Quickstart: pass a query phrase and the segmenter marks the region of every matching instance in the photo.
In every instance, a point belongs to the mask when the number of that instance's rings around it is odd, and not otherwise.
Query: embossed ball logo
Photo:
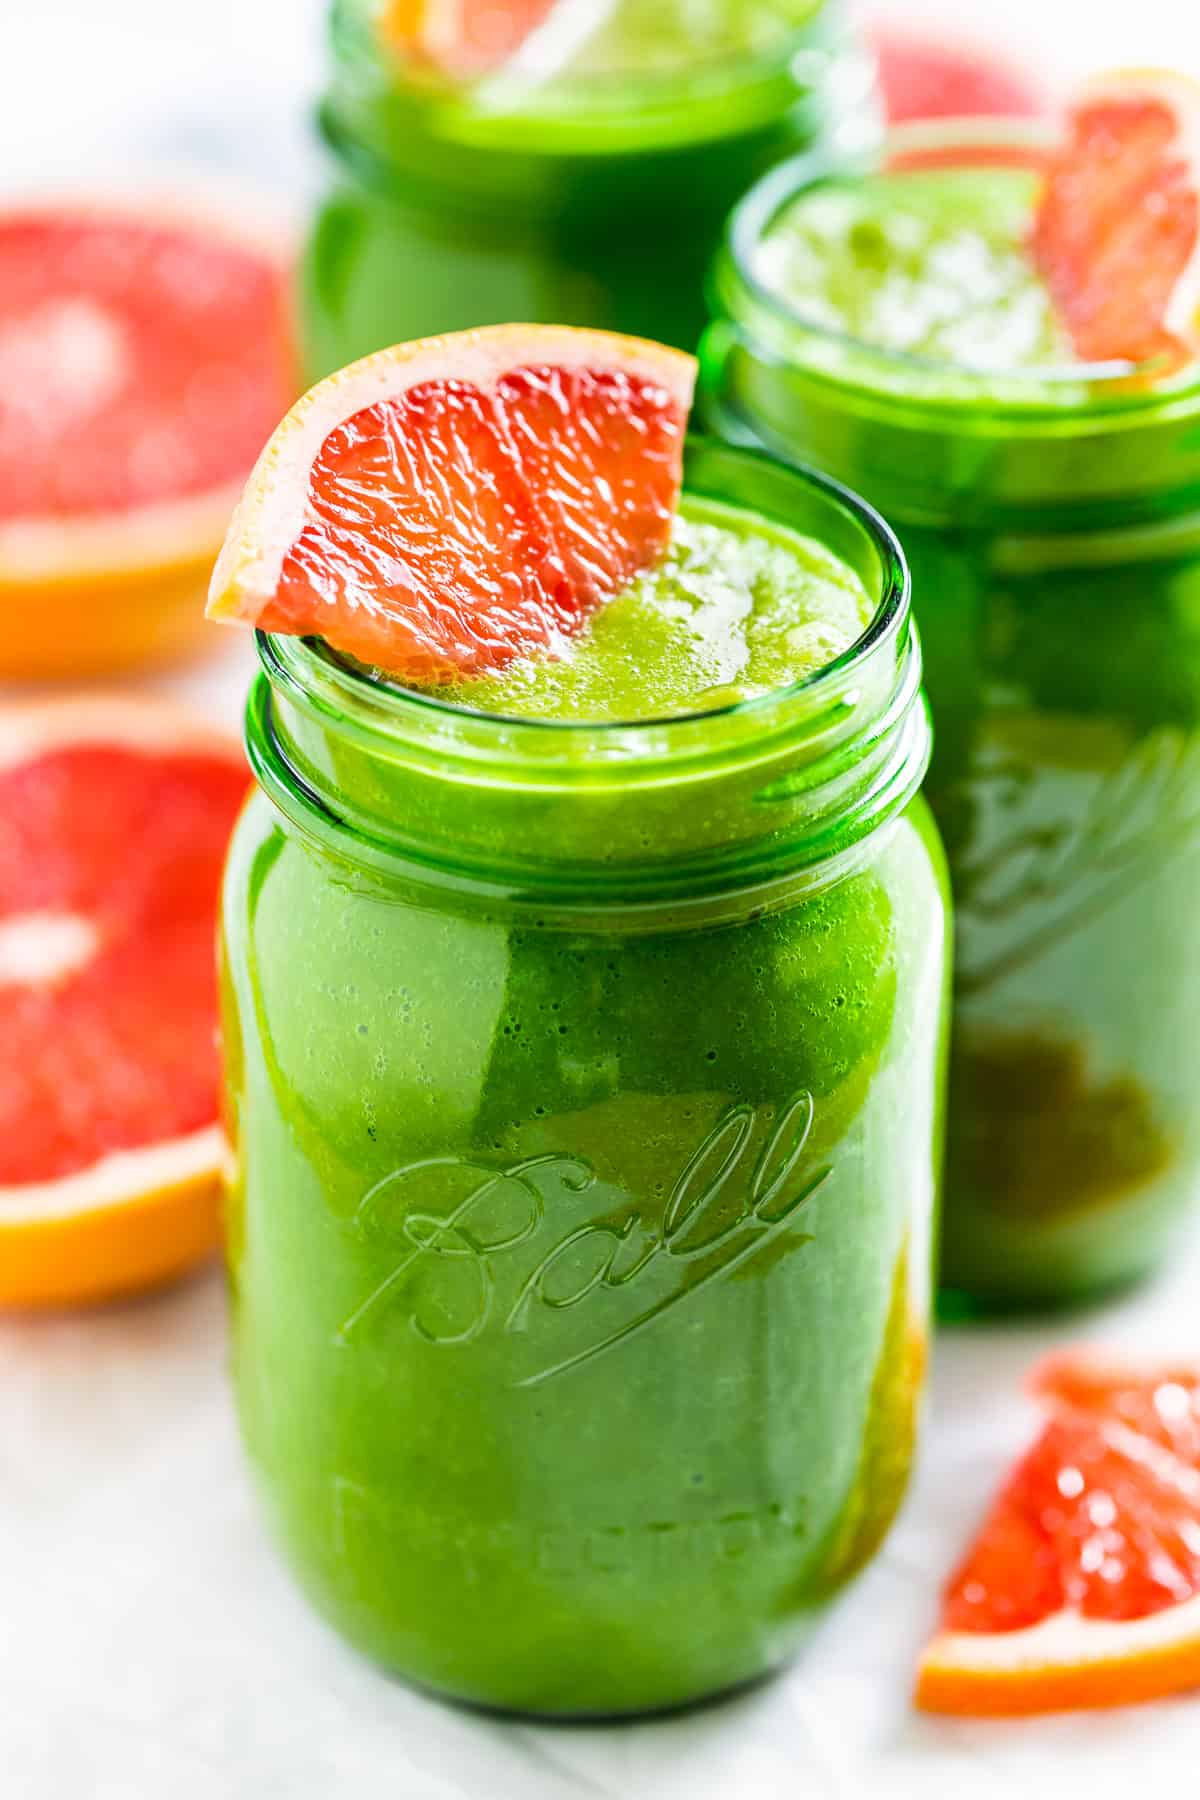
[[[373,1250],[394,1244],[400,1256],[343,1323],[337,1341],[351,1347],[399,1319],[426,1346],[462,1350],[486,1336],[507,1341],[513,1352],[513,1385],[532,1388],[581,1367],[648,1330],[710,1286],[769,1253],[811,1241],[795,1229],[796,1216],[829,1178],[829,1166],[813,1168],[807,1152],[815,1118],[813,1096],[801,1091],[778,1112],[736,1104],[723,1112],[682,1167],[661,1209],[633,1203],[581,1157],[552,1152],[498,1168],[468,1155],[430,1157],[398,1169],[373,1186],[358,1207],[352,1229]],[[430,1198],[451,1198],[437,1211]]]

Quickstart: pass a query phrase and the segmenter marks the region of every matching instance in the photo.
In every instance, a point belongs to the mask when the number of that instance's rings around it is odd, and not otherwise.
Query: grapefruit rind
[[[167,571],[192,563],[211,562],[243,484],[236,479],[207,494],[145,506],[121,514],[77,515],[69,519],[27,517],[0,523],[0,604],[7,605],[10,591],[86,579],[98,582],[117,576],[137,575],[144,570]]]
[[[1200,1595],[1140,1619],[1117,1622],[1084,1618],[1075,1611],[1061,1611],[1025,1629],[991,1634],[940,1632],[934,1637],[920,1661],[915,1699],[924,1711],[972,1716],[1017,1716],[1051,1711],[1109,1707],[1159,1698],[1200,1685]]]
[[[153,1288],[180,1277],[218,1252],[222,1237],[222,1163],[217,1127],[144,1151],[107,1159],[108,1164],[124,1163],[123,1176],[140,1180],[161,1179],[163,1184],[134,1190],[117,1199],[104,1199],[105,1163],[97,1166],[92,1199],[77,1214],[7,1217],[7,1195],[31,1190],[0,1190],[0,1307],[34,1309],[96,1303]],[[92,1172],[68,1180],[85,1189]]]
[[[327,438],[342,424],[369,408],[394,399],[427,382],[458,381],[489,393],[510,371],[533,366],[620,372],[662,385],[685,415],[690,411],[696,376],[696,361],[684,353],[648,341],[579,328],[513,324],[419,340],[374,353],[323,380],[292,408],[268,443],[246,485],[212,577],[207,613],[212,619],[253,624],[277,590],[285,557],[309,520],[309,474]]]
[[[225,1163],[221,1129],[216,1124],[167,1142],[111,1153],[85,1170],[49,1182],[0,1187],[0,1243],[4,1230],[105,1211],[151,1194],[166,1194],[174,1187],[213,1177]]]
[[[4,706],[0,711],[0,770],[20,765],[32,758],[82,744],[110,744],[123,749],[181,756],[190,752],[224,755],[243,766],[245,759],[238,741],[204,718],[172,702],[141,695],[133,698],[117,693],[100,692]]]
[[[217,1252],[220,1246],[222,1178],[229,1166],[229,1150],[217,1122],[177,1138],[109,1154],[88,1167],[51,1182],[0,1186],[0,1306],[33,1309],[104,1301],[171,1281]],[[108,744],[160,755],[212,754],[245,766],[240,744],[208,722],[169,702],[108,693],[12,706],[0,713],[0,771],[74,745]]]

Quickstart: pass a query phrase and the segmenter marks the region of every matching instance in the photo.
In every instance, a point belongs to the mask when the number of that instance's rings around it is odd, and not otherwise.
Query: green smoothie
[[[881,129],[872,68],[849,31],[843,0],[621,0],[589,9],[566,1],[508,62],[484,77],[454,83],[384,41],[376,0],[337,0],[333,12],[333,68],[320,119],[336,161],[329,188],[313,221],[301,281],[302,350],[314,377],[391,343],[464,327],[518,320],[600,326],[692,348],[703,325],[702,277],[729,209],[764,168],[819,142],[848,157],[877,140]]]
[[[864,586],[853,570],[822,544],[757,515],[710,501],[686,499],[676,519],[665,560],[601,606],[579,637],[559,645],[556,653],[521,660],[502,671],[438,688],[441,698],[492,712],[565,721],[631,721],[711,710],[784,688],[811,675],[849,649],[867,628],[873,608]]]
[[[225,1040],[234,1166],[230,1238],[236,1377],[244,1435],[282,1544],[307,1591],[354,1644],[405,1676],[456,1697],[536,1715],[602,1716],[680,1705],[750,1680],[789,1655],[825,1601],[878,1547],[907,1483],[922,1381],[935,1173],[939,1158],[947,910],[940,851],[917,790],[929,747],[903,565],[885,529],[846,495],[765,459],[698,442],[687,454],[687,498],[668,559],[615,600],[566,653],[491,678],[468,696],[407,693],[301,639],[264,639],[247,740],[262,790],[243,816],[231,854],[223,911]]]
[[[912,569],[937,740],[927,791],[948,847],[956,905],[956,987],[943,1265],[949,1306],[1034,1305],[1081,1298],[1141,1275],[1162,1257],[1200,1185],[1200,1138],[1190,1073],[1200,1055],[1200,966],[1192,917],[1200,863],[1200,394],[1197,371],[1084,366],[1074,356],[1027,249],[1038,187],[1036,145],[985,126],[899,136],[889,169],[855,181],[800,163],[766,181],[737,214],[712,286],[719,313],[706,344],[707,404],[725,432],[816,463],[858,487],[898,526]]]

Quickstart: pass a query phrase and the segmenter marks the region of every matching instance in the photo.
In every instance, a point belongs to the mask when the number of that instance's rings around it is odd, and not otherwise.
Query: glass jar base
[[[802,1652],[803,1645],[753,1675],[678,1700],[612,1708],[575,1708],[558,1710],[488,1702],[416,1681],[381,1664],[384,1673],[423,1696],[475,1716],[500,1721],[561,1728],[643,1724],[681,1718],[731,1704],[776,1680]]]

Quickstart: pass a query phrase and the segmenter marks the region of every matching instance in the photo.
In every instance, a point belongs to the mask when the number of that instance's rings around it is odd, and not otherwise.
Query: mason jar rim
[[[850,167],[818,146],[786,161],[764,175],[734,208],[727,225],[723,253],[739,284],[771,322],[854,358],[854,367],[845,372],[814,369],[812,373],[833,385],[876,393],[871,370],[934,380],[953,376],[954,388],[941,393],[931,386],[891,396],[908,408],[953,411],[960,408],[1006,420],[1093,419],[1102,413],[1137,417],[1200,401],[1200,356],[1178,373],[1187,380],[1146,385],[1156,366],[1122,361],[1068,363],[1025,369],[981,367],[884,347],[817,321],[759,278],[754,257],[770,225],[798,195],[832,177],[847,182],[920,167],[924,157],[932,169],[958,166],[945,160],[956,150],[963,151],[962,169],[1035,166],[1056,142],[1053,126],[1041,120],[965,117],[912,122],[892,128],[882,141],[880,162]],[[719,264],[709,277],[715,312],[726,312]]]
[[[911,580],[899,538],[876,508],[834,477],[753,446],[733,445],[714,437],[692,433],[685,444],[687,457],[720,457],[747,471],[766,471],[798,485],[843,516],[868,541],[879,563],[880,589],[870,620],[858,638],[834,659],[790,684],[716,706],[631,720],[561,720],[495,712],[409,688],[334,651],[318,638],[287,638],[260,631],[254,633],[260,662],[269,680],[311,700],[316,689],[325,708],[340,703],[351,709],[347,723],[365,725],[370,732],[386,738],[388,723],[468,732],[518,757],[523,749],[561,744],[568,752],[571,767],[587,772],[578,748],[595,739],[623,763],[655,760],[721,721],[770,724],[772,716],[796,703],[812,700],[814,715],[826,699],[836,702],[838,688],[881,648],[898,643],[911,611]]]
[[[622,111],[638,110],[649,97],[677,88],[693,77],[720,76],[724,87],[731,89],[792,72],[793,59],[811,50],[811,27],[836,8],[836,0],[811,0],[804,17],[793,20],[779,19],[777,36],[761,46],[729,57],[713,53],[659,69],[644,70],[636,67],[604,69],[572,76],[566,83],[554,78],[560,93],[574,101],[594,94],[614,98]],[[480,82],[444,89],[433,83],[407,82],[413,91],[436,98],[479,92]],[[349,9],[346,0],[342,0],[336,12],[344,19]],[[405,73],[403,60],[398,57],[395,65],[401,76]],[[354,16],[354,24],[368,22],[365,10],[361,20]]]
[[[514,205],[520,201],[522,184],[567,165],[612,164],[625,157],[687,155],[700,148],[777,131],[784,120],[807,116],[814,134],[826,116],[836,140],[852,155],[881,134],[874,59],[844,30],[844,0],[816,0],[801,21],[781,22],[775,41],[732,55],[700,56],[671,68],[554,76],[540,83],[501,71],[481,81],[459,84],[422,81],[406,71],[403,57],[388,58],[362,0],[340,0],[333,13],[335,71],[319,113],[325,135],[339,155],[363,158],[363,168],[403,176],[410,168],[431,174],[412,146],[429,141],[463,158],[492,157]],[[464,183],[463,169],[454,172],[456,189]]]
[[[914,798],[928,765],[930,742],[907,566],[895,537],[875,511],[832,480],[755,450],[694,437],[688,441],[684,488],[810,532],[863,576],[875,605],[871,623],[846,653],[797,683],[720,708],[648,721],[548,721],[491,714],[387,685],[303,638],[258,637],[263,667],[247,705],[247,746],[254,775],[276,807],[303,834],[353,864],[404,871],[494,896],[553,889],[557,903],[578,908],[709,904],[713,895],[775,894],[798,882],[834,881]],[[548,834],[540,824],[558,808],[566,827]]]

